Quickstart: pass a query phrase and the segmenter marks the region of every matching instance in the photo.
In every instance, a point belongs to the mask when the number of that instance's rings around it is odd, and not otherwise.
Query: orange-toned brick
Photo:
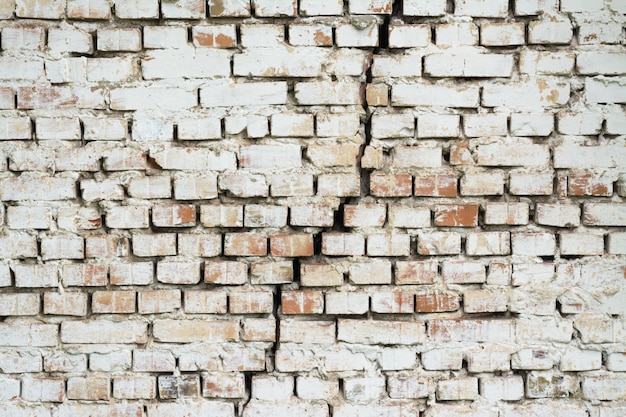
[[[135,312],[135,299],[136,295],[134,291],[95,291],[92,296],[92,311],[95,313],[131,313]]]
[[[454,293],[434,292],[432,293],[416,294],[415,312],[426,313],[457,311],[460,307],[460,300],[458,295]]]
[[[589,173],[570,173],[568,181],[568,194],[574,196],[611,196],[613,193],[613,182],[610,178],[596,175]]]
[[[479,206],[475,204],[450,204],[446,205],[440,205],[436,206],[435,215],[435,223],[437,226],[460,227],[474,227],[478,225],[478,210]]]
[[[414,193],[417,196],[442,197],[457,197],[457,188],[458,178],[456,175],[448,174],[433,174],[435,175],[421,176],[415,176]]]
[[[192,30],[192,36],[193,44],[197,47],[229,48],[233,48],[237,46],[236,31],[235,25],[215,25],[205,26],[195,25]]]
[[[323,293],[320,291],[284,291],[281,295],[281,305],[283,314],[322,314],[324,309]]]
[[[370,190],[372,195],[380,197],[395,197],[412,196],[412,176],[409,174],[388,174],[374,173],[370,175]]]
[[[449,156],[451,165],[474,165],[474,160],[470,151],[468,142],[460,142],[454,143],[450,145],[450,154]]]
[[[270,240],[271,254],[275,256],[288,257],[302,257],[311,256],[314,254],[313,241],[313,236],[310,234],[280,234],[270,236]]]
[[[371,106],[387,106],[388,104],[389,93],[388,92],[388,86],[385,84],[367,84],[366,91],[366,96],[367,104]]]
[[[253,233],[227,233],[225,236],[225,241],[224,254],[227,256],[265,256],[267,253],[267,238],[261,234]]]

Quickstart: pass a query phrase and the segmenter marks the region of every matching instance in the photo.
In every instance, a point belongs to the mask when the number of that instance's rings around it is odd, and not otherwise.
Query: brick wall
[[[265,416],[346,417],[620,417],[626,414],[626,73],[625,0],[123,0],[0,0],[0,415],[4,417],[261,417]]]

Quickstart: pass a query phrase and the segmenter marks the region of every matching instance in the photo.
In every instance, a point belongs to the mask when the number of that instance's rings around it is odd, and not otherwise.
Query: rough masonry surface
[[[0,416],[10,417],[624,417],[626,410],[626,61],[625,42],[626,0],[0,0]]]

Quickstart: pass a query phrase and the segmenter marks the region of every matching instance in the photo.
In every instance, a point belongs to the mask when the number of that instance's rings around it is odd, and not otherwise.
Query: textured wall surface
[[[624,0],[251,0],[17,0],[0,0],[0,417],[624,417],[626,410],[626,71]]]

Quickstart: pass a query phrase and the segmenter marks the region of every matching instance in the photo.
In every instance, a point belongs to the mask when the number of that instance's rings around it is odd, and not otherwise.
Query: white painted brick
[[[431,114],[429,115],[420,115],[417,119],[417,138],[426,138],[455,137],[459,136],[460,115],[443,115]]]
[[[339,24],[335,30],[336,45],[340,47],[373,47],[378,46],[378,25],[374,23],[368,25],[361,28],[349,23],[344,24]]]
[[[480,53],[456,53],[448,52],[448,53],[425,55],[424,70],[425,74],[435,77],[511,77],[513,69],[513,55]]]
[[[571,75],[574,69],[575,53],[563,52],[525,50],[520,53],[520,72],[525,74],[536,75]]]
[[[422,67],[422,54],[408,53],[403,55],[375,56],[372,65],[372,77],[418,77],[421,75]]]
[[[404,113],[382,114],[376,113],[371,117],[372,128],[371,133],[374,138],[389,138],[412,137],[414,136],[415,128],[415,119],[412,114]]]
[[[300,2],[299,9],[302,14],[306,16],[326,16],[341,15],[343,11],[343,2],[340,0],[301,0]]]
[[[502,114],[494,113],[492,114],[469,114],[463,116],[463,131],[467,137],[505,136],[507,132],[507,114]]]
[[[421,359],[423,367],[428,370],[457,370],[462,368],[463,354],[460,350],[452,349],[434,349],[432,350],[427,350],[421,354]]]
[[[344,396],[347,401],[354,403],[375,401],[382,398],[385,393],[386,382],[384,377],[364,377],[360,378],[345,378],[343,387],[344,391]]]
[[[560,251],[561,255],[602,255],[604,252],[604,236],[602,235],[587,233],[562,233],[559,235],[560,241]]]
[[[589,168],[593,169],[602,168],[618,168],[626,166],[626,149],[622,146],[607,145],[599,146],[585,146],[570,144],[563,144],[555,147],[553,151],[553,163],[555,168],[573,168],[582,169]]]
[[[539,78],[518,83],[502,84],[488,84],[483,88],[482,99],[482,105],[488,107],[532,108],[554,107],[566,104],[570,97],[570,84],[566,82],[555,81],[551,79]]]
[[[435,27],[435,34],[436,44],[443,47],[460,46],[472,46],[478,44],[479,30],[475,24],[470,22],[457,22],[459,23],[439,24]]]
[[[480,25],[480,44],[486,46],[510,46],[523,45],[525,42],[525,26],[523,22],[500,23],[496,22],[486,22]]]
[[[446,0],[437,0],[425,2],[420,0],[403,0],[403,13],[408,16],[440,16],[446,13]]]
[[[421,84],[394,84],[392,87],[392,105],[413,107],[413,106],[438,108],[443,107],[449,107],[472,108],[478,106],[479,98],[479,91],[477,87],[473,86],[456,86]]]
[[[289,47],[280,45],[269,48],[258,48],[250,49],[240,54],[233,55],[233,74],[241,76],[286,77],[317,77],[321,74],[322,66],[328,52],[320,48],[310,47]],[[224,73],[218,74],[224,76],[229,75],[230,67],[229,62],[225,60]]]
[[[287,85],[285,81],[269,82],[261,82],[237,83],[226,80],[224,81],[217,81],[205,84],[206,86],[200,89],[200,103],[202,107],[221,107],[242,106],[249,105],[253,106],[262,105],[285,104],[287,99]]]
[[[62,58],[58,60],[46,60],[45,65],[46,77],[52,84],[61,83],[66,83],[70,82],[77,83],[84,83],[87,79],[87,58],[83,57],[74,57],[72,58]]]
[[[478,164],[488,166],[545,166],[549,164],[550,158],[549,148],[545,145],[528,144],[520,142],[495,142],[490,144],[479,145],[475,152]]]
[[[611,78],[597,77],[591,78],[589,77],[585,79],[585,92],[586,98],[589,103],[622,103],[626,102],[626,85],[625,78],[621,77],[617,78]]]
[[[142,46],[141,31],[136,28],[98,28],[97,32],[97,49],[103,51],[140,51]]]
[[[537,203],[535,211],[535,223],[543,225],[561,227],[575,227],[580,224],[581,210],[577,204],[559,204]]]
[[[610,254],[626,254],[626,232],[613,232],[608,234],[607,252]]]
[[[50,28],[48,31],[47,41],[49,50],[52,55],[56,55],[66,53],[72,53],[91,54],[93,51],[93,47],[92,36],[88,33],[71,26],[67,26],[62,28]]]
[[[529,23],[528,30],[528,40],[530,44],[569,44],[571,41],[573,32],[571,23],[568,21],[533,21]]]
[[[511,239],[512,253],[515,255],[538,256],[554,256],[556,247],[555,237],[554,234],[543,232],[520,232],[520,233],[511,233]]]
[[[390,24],[389,29],[388,40],[390,48],[402,48],[425,47],[431,43],[431,31],[429,25],[421,24],[410,25],[408,24]]]
[[[494,0],[490,1],[480,0],[460,0],[455,3],[455,15],[478,17],[507,17],[508,13],[508,4],[507,0]]]
[[[480,392],[482,396],[490,400],[517,401],[523,399],[524,395],[524,382],[522,376],[518,375],[509,375],[511,376],[495,377],[480,377]]]
[[[554,128],[554,115],[547,113],[513,113],[510,117],[510,129],[512,134],[518,136],[547,136],[551,134]]]

